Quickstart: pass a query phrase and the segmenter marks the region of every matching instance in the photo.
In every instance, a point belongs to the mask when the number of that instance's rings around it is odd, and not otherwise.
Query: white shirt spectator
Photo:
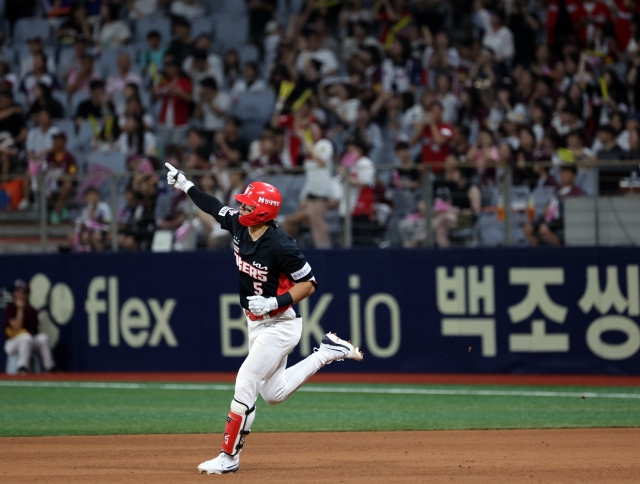
[[[131,31],[125,22],[120,20],[109,23],[102,26],[100,30],[96,29],[98,33],[98,39],[99,43],[102,48],[115,48],[123,45],[128,41],[131,36]]]
[[[410,78],[407,66],[403,66],[395,65],[391,59],[385,59],[382,64],[382,90],[385,92],[389,92],[393,91],[397,93],[402,93],[410,91]]]
[[[264,52],[265,64],[268,68],[270,72],[270,70],[277,57],[277,49],[281,39],[281,34],[270,34],[265,37],[264,44]]]
[[[484,34],[482,42],[482,46],[489,48],[495,53],[496,59],[500,61],[504,60],[510,62],[515,53],[514,41],[512,32],[504,25],[495,32],[491,25],[491,14],[484,9],[476,12],[484,29]]]
[[[116,142],[116,150],[126,155],[137,155],[137,142],[135,139],[131,145],[129,142],[128,134],[123,131]],[[145,156],[157,156],[157,146],[155,137],[151,132],[145,131],[144,136],[143,147]]]
[[[454,47],[448,47],[446,54],[446,60],[453,68],[457,68],[460,64],[460,58],[458,50]],[[429,65],[431,58],[435,52],[435,48],[429,45],[424,51],[422,58],[422,64],[424,69],[426,70],[430,69]]]
[[[459,103],[459,98],[451,92],[448,93],[439,99],[439,100],[442,105],[443,109],[442,120],[444,123],[453,125],[457,124]]]
[[[183,63],[182,68],[185,73],[191,78],[193,89],[193,98],[198,100],[200,89],[200,81],[207,77],[214,78],[219,88],[224,87],[224,73],[223,64],[220,56],[213,54],[209,54],[207,58],[205,69],[202,72],[193,68],[193,56],[187,57]]]
[[[231,94],[233,98],[237,98],[241,94],[245,92],[261,92],[267,89],[267,85],[265,81],[261,79],[256,80],[249,86],[244,78],[238,78],[234,83],[231,90]]]
[[[203,122],[205,130],[218,131],[223,129],[225,121],[225,116],[218,116],[213,110],[211,106],[207,103],[202,103],[201,107],[203,114]],[[212,103],[215,108],[226,113],[231,108],[231,97],[226,93],[219,91],[214,99]]]
[[[346,102],[342,102],[338,97],[333,97],[328,100],[328,102],[335,110],[335,111],[341,118],[343,120],[350,124],[354,122],[357,118],[358,110],[360,106],[360,100],[356,98],[347,100]]]
[[[332,198],[334,191],[332,185],[332,174],[334,150],[331,142],[327,139],[321,139],[314,144],[314,153],[324,162],[324,166],[320,166],[318,162],[309,157],[305,158],[303,165],[306,173],[305,184],[302,191],[308,195],[312,195],[318,197],[325,197],[328,199]]]
[[[174,0],[171,6],[170,10],[171,14],[177,16],[185,18],[189,20],[200,18],[205,16],[205,11],[203,6],[196,0]]]
[[[148,16],[155,12],[158,8],[158,0],[132,0],[130,10],[130,17],[135,18],[140,18]]]
[[[111,220],[111,211],[109,205],[103,201],[99,201],[96,206],[93,218],[90,217],[89,212],[89,206],[85,206],[82,210],[76,222],[80,224],[84,224],[90,221],[90,220],[99,221],[104,224],[108,224]]]
[[[375,168],[372,160],[367,157],[363,156],[353,165],[348,168],[350,176],[355,176],[359,184],[373,187],[375,180]],[[361,188],[357,186],[350,185],[348,191],[349,209],[352,214],[356,206],[356,204],[360,196]],[[346,206],[344,197],[342,197],[340,203],[339,210],[340,216],[346,216]]]
[[[133,72],[128,72],[124,77],[119,74],[109,76],[106,83],[106,92],[108,96],[113,96],[115,93],[124,91],[125,86],[130,83],[136,84],[138,87],[142,88],[142,80],[141,76]]]
[[[314,52],[306,50],[302,51],[299,55],[296,62],[296,67],[300,73],[304,71],[305,61],[309,58],[318,62],[321,63],[320,73],[323,77],[331,74],[338,70],[339,64],[336,55],[330,50],[321,48]]]
[[[33,71],[33,60],[34,60],[33,56],[29,56],[22,59],[20,65],[20,77],[26,76],[29,72]],[[56,72],[56,64],[53,56],[47,56],[47,71],[52,73]]]
[[[46,153],[41,156],[40,155],[51,148],[53,143],[52,136],[59,132],[59,128],[52,126],[44,133],[38,125],[28,131],[28,134],[26,144],[27,153],[34,152],[36,157],[44,159]],[[31,161],[39,161],[38,159]]]

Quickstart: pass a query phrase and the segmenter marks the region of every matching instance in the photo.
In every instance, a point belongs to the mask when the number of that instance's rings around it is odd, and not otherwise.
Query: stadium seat
[[[162,45],[167,46],[171,39],[171,34],[172,32],[170,20],[166,18],[150,17],[143,17],[145,18],[138,19],[135,24],[135,38],[137,42],[145,43],[147,34],[149,31],[156,30],[162,35]]]
[[[88,92],[77,92],[72,95],[70,105],[71,110],[70,115],[72,118],[75,114],[80,103],[90,98]]]
[[[65,112],[65,118],[70,118],[74,114],[70,110],[68,96],[65,92],[57,90],[53,90],[52,93],[52,97],[62,104]]]
[[[219,0],[220,6],[218,11],[223,15],[240,16],[248,16],[248,10],[245,2],[236,0]],[[217,2],[211,2],[214,3],[219,3]]]
[[[17,21],[14,27],[13,40],[14,43],[25,43],[30,38],[39,36],[45,39],[49,38],[50,27],[48,22],[46,19],[33,17],[28,17],[26,18],[22,18]]]
[[[53,120],[53,125],[57,127],[67,135],[67,140],[72,141],[75,136],[75,124],[72,120],[68,119],[62,119],[60,120]],[[71,145],[70,141],[67,145]]]
[[[247,17],[240,17],[225,15],[222,14],[215,17],[215,41],[219,50],[223,52],[230,49],[240,49],[245,43],[247,39],[249,23]]]
[[[70,149],[75,150],[87,152],[91,150],[91,144],[94,134],[91,126],[88,121],[83,121],[80,125],[74,137],[68,145]]]
[[[57,71],[57,76],[59,80],[64,83],[66,80],[62,78],[61,68],[65,66],[72,61],[75,56],[75,50],[71,47],[67,47],[65,48],[61,48],[58,54]]]
[[[248,62],[254,62],[259,63],[259,51],[257,47],[253,45],[245,45],[240,48],[239,55],[241,63],[244,64]]]
[[[191,22],[191,36],[195,39],[199,35],[204,33],[210,35],[210,36],[214,33],[215,21],[214,17],[210,17],[198,18]]]
[[[267,123],[271,118],[275,103],[275,93],[270,90],[259,92],[246,92],[241,94],[237,103],[231,113],[246,122],[257,122],[263,124]]]
[[[99,165],[104,168],[106,168],[112,172],[117,173],[126,171],[126,155],[119,152],[111,152],[107,153],[93,152],[87,157],[88,166]]]

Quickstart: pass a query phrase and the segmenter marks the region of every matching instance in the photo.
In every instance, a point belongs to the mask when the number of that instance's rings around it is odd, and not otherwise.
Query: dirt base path
[[[492,483],[513,482],[570,483],[638,482],[640,474],[640,429],[578,429],[570,430],[443,431],[415,432],[256,434],[249,436],[239,473],[220,476],[199,475],[195,469],[200,462],[213,457],[219,441],[219,435],[156,435],[14,438],[0,438],[0,483],[11,483],[190,483],[223,482],[234,483],[343,483],[437,482]]]

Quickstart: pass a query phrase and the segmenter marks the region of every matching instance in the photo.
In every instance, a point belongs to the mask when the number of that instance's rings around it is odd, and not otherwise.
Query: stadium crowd
[[[592,168],[596,161],[640,159],[640,3],[633,0],[472,0],[211,0],[4,0],[4,22],[0,24],[0,165],[7,205],[19,210],[34,210],[40,192],[47,197],[51,225],[76,221],[70,242],[74,250],[104,250],[110,246],[109,222],[116,216],[121,250],[149,250],[156,231],[172,231],[174,248],[184,247],[188,237],[200,247],[229,248],[229,235],[204,213],[191,213],[183,193],[170,191],[159,174],[164,161],[195,173],[196,183],[231,206],[250,180],[271,180],[289,200],[278,221],[304,245],[325,248],[339,245],[343,217],[352,217],[353,245],[423,247],[431,230],[438,247],[478,243],[480,219],[488,213],[499,224],[502,186],[506,172],[532,210],[521,228],[523,244],[562,245],[564,202],[566,197],[618,193],[620,179],[637,170],[633,167]],[[116,214],[105,201],[109,188],[104,174],[119,167],[130,173]],[[428,205],[433,208],[432,226],[427,229],[424,215]],[[425,177],[434,199],[424,200]]]

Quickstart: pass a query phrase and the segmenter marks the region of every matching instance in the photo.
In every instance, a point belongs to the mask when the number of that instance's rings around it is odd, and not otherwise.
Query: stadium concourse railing
[[[617,160],[575,165],[582,173],[583,188],[587,195],[566,208],[571,233],[566,245],[640,245],[640,179],[638,175],[640,160]],[[494,164],[484,168],[495,168],[496,174],[489,184],[481,183],[481,211],[474,216],[475,228],[464,230],[463,246],[504,246],[523,245],[523,240],[513,240],[521,235],[524,223],[544,220],[546,206],[555,188],[538,193],[513,184],[514,166]],[[124,202],[124,192],[132,176],[131,172],[105,172],[98,174],[82,174],[62,177],[75,182],[77,191],[88,185],[82,183],[91,179],[90,186],[99,186],[103,201],[108,202],[112,215],[108,228],[111,251],[118,251],[118,222],[116,214]],[[50,209],[46,195],[46,173],[35,178],[34,189],[35,206],[31,210],[31,221],[36,211],[42,252],[47,250],[52,226],[49,221]],[[413,190],[416,200],[432,200],[441,197],[442,176],[433,173],[446,166],[442,163],[404,166],[420,170],[420,184]],[[287,197],[298,196],[305,175],[302,167],[274,170],[261,170],[259,178],[278,185],[284,178],[297,179],[298,192],[279,187]],[[337,242],[334,246],[349,248],[358,245],[392,246],[386,236],[365,244],[354,243],[354,222],[351,217],[340,217]],[[419,212],[413,211],[414,220],[418,214],[424,219],[425,237],[417,246],[427,248],[436,246],[433,227],[434,218],[441,207],[436,203],[425,203]],[[57,227],[57,241],[66,226],[69,235],[74,232],[73,216],[79,214],[83,204],[80,195],[76,193],[68,203],[73,219]],[[388,187],[392,183],[394,170],[398,170],[398,165],[376,165],[377,179]],[[343,213],[351,213],[349,193],[349,176],[338,177],[342,187]],[[519,166],[516,170],[531,169],[535,167],[550,167],[552,175],[559,178],[559,165],[548,162],[537,162]],[[479,229],[503,228],[497,240],[495,230],[492,237],[479,237]],[[210,171],[187,170],[189,178],[211,175]],[[0,198],[4,181],[23,178],[15,176],[0,177]],[[186,212],[189,222],[193,221],[196,211],[194,206]],[[610,233],[617,230],[621,234],[617,243]],[[397,226],[385,226],[382,231],[397,230]],[[166,174],[163,170],[155,173],[161,180]],[[6,199],[2,210],[12,210]],[[458,205],[455,200],[447,200],[453,207]],[[185,245],[194,249],[193,240]],[[248,182],[258,178],[253,175]]]

